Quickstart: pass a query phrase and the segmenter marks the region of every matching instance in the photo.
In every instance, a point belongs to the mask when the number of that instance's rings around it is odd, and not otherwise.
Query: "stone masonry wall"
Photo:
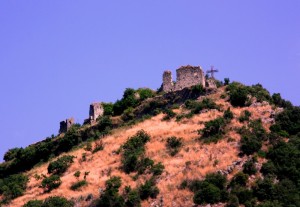
[[[164,91],[168,92],[173,90],[174,88],[173,80],[172,79],[172,75],[171,71],[164,71],[163,78],[163,91]]]
[[[176,70],[176,75],[177,75],[175,84],[173,83],[171,71],[165,71],[163,75],[163,91],[167,92],[174,91],[182,90],[184,88],[193,86],[199,84],[205,87],[205,77],[203,72],[200,66],[193,66],[187,65],[189,66],[183,66]]]
[[[98,117],[103,115],[104,111],[102,104],[103,103],[93,103],[90,105],[89,114],[90,121],[96,121],[96,120]]]
[[[60,124],[60,126],[59,133],[63,133],[67,132],[74,123],[75,123],[74,118],[71,118],[67,119],[65,121],[61,121]]]

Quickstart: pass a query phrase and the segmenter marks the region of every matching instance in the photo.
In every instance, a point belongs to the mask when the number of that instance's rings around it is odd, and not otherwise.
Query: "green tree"
[[[61,184],[62,182],[59,176],[57,175],[52,175],[49,177],[44,178],[41,185],[45,192],[49,192],[53,190],[54,189],[58,188]]]

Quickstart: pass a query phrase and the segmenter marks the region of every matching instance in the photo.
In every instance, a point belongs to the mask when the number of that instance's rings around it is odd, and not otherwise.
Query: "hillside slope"
[[[156,163],[162,163],[164,167],[162,174],[155,177],[155,183],[159,190],[159,195],[141,201],[141,206],[193,206],[195,202],[195,192],[187,187],[182,186],[183,181],[204,180],[207,174],[219,172],[230,180],[239,172],[243,170],[245,164],[255,158],[256,173],[250,175],[246,185],[249,190],[255,181],[264,176],[259,172],[262,165],[268,161],[264,156],[258,156],[254,153],[241,153],[241,147],[242,127],[251,128],[251,122],[259,119],[266,133],[270,132],[269,128],[273,124],[275,115],[283,110],[265,101],[261,103],[253,97],[248,97],[250,103],[242,107],[232,106],[229,100],[229,96],[225,85],[207,96],[199,96],[195,103],[201,103],[204,99],[208,99],[215,103],[218,107],[214,109],[205,108],[192,115],[188,116],[191,110],[184,104],[177,105],[170,110],[178,116],[165,117],[169,114],[160,113],[133,125],[114,128],[109,135],[102,136],[97,140],[91,142],[93,149],[96,144],[103,145],[103,149],[94,153],[84,148],[88,145],[84,142],[80,147],[59,156],[68,155],[75,156],[74,161],[66,171],[60,175],[62,183],[59,187],[47,193],[40,187],[42,179],[49,176],[47,168],[50,162],[43,163],[26,172],[29,179],[26,189],[22,196],[15,198],[8,204],[3,206],[22,206],[30,200],[43,200],[52,196],[61,196],[73,201],[76,206],[91,206],[96,205],[94,200],[104,193],[106,188],[106,181],[115,176],[121,177],[122,184],[119,190],[119,195],[126,194],[126,186],[131,186],[132,189],[139,188],[142,184],[151,179],[151,171],[146,171],[137,176],[137,172],[126,173],[122,167],[123,152],[122,148],[129,138],[134,136],[138,131],[143,130],[150,135],[150,140],[145,145],[145,152],[142,156],[152,159]],[[206,124],[221,117],[225,117],[224,112],[229,109],[234,117],[227,120],[217,137],[216,141],[205,142],[201,137]],[[176,137],[180,139],[182,144],[175,155],[171,155],[167,145],[168,137]],[[85,179],[88,184],[74,191],[70,189],[72,185],[83,178],[85,172],[88,172]],[[232,198],[227,196],[226,200],[218,200],[214,206],[225,206],[228,202],[234,203]],[[270,145],[270,140],[262,140],[261,152],[267,152]],[[249,120],[240,121],[246,109],[251,113]],[[78,170],[81,174],[78,178],[74,175]],[[115,116],[115,120],[121,119]]]

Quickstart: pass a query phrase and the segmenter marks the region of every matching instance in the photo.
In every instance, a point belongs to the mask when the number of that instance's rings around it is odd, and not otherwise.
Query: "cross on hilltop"
[[[214,68],[214,66],[211,66],[211,69],[207,71],[207,74],[211,73],[209,74],[211,74],[211,78],[215,79],[214,78],[214,74],[215,72],[219,72],[219,70]]]

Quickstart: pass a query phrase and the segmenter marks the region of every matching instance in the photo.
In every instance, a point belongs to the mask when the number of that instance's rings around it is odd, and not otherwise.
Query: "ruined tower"
[[[163,76],[163,91],[168,92],[172,91],[173,89],[174,91],[174,86],[172,78],[172,75],[171,71],[164,71]]]
[[[98,117],[103,115],[104,111],[103,107],[101,102],[99,103],[94,103],[90,104],[89,114],[89,118],[91,122],[97,121],[96,120]]]
[[[186,65],[188,66],[183,66],[176,70],[176,81],[177,82],[173,83],[171,71],[165,71],[163,75],[163,91],[166,92],[181,90],[184,88],[189,87],[200,84],[204,87],[205,87],[205,77],[203,71],[200,66],[194,66]]]
[[[74,123],[74,119],[73,117],[71,118],[64,120],[66,121],[62,121],[61,120],[60,125],[59,133],[64,133],[68,131]]]

